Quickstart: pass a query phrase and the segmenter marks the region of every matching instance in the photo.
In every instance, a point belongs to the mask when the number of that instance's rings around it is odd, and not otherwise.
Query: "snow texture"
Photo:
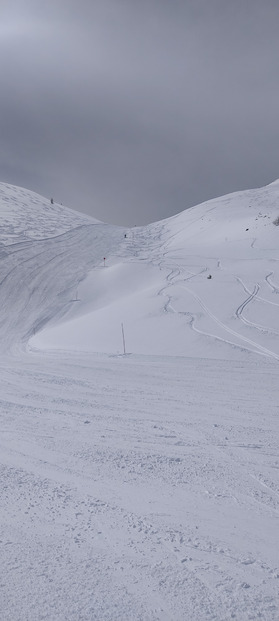
[[[278,549],[279,479],[278,373],[279,353],[279,228],[273,224],[279,216],[279,181],[264,188],[237,193],[203,203],[171,218],[145,227],[129,229],[108,225],[63,207],[21,188],[0,183],[0,370],[1,571],[0,592],[0,620],[6,621],[246,621],[250,620],[279,621],[279,560]]]

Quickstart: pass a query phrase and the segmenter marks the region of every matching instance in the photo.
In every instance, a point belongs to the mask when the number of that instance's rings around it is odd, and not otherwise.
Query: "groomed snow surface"
[[[264,188],[237,193],[203,203],[176,216],[145,227],[129,229],[107,225],[18,187],[0,184],[0,367],[1,569],[0,592],[0,621],[246,621],[279,621],[279,429],[278,382],[279,358],[279,227],[274,224],[279,215],[279,181]]]

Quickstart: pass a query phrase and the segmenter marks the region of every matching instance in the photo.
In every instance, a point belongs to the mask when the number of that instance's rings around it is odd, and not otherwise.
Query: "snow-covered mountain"
[[[21,188],[0,184],[0,415],[1,552],[0,620],[13,621],[208,621],[248,620],[279,621],[278,577],[279,447],[278,406],[279,308],[279,180],[264,188],[236,193],[203,203],[168,219],[143,227],[130,229],[104,224]]]
[[[128,229],[107,225],[55,204],[25,190],[0,184],[1,292],[1,305],[5,311],[1,324],[1,339],[5,347],[27,343],[31,335],[37,335],[31,341],[31,347],[69,349],[114,353],[122,352],[122,323],[128,352],[145,354],[218,357],[226,358],[252,351],[279,359],[278,300],[276,295],[279,291],[278,246],[279,227],[274,224],[279,215],[279,181],[264,188],[236,193],[201,204],[163,221],[144,227]]]

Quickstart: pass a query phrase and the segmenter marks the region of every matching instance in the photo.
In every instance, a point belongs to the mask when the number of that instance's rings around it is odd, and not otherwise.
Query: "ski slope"
[[[0,183],[0,320],[1,520],[1,557],[0,618],[9,621],[214,621],[262,619],[279,620],[279,569],[278,546],[279,484],[278,371],[279,353],[278,300],[279,284],[279,227],[273,224],[279,214],[279,181],[263,188],[236,193],[203,203],[164,221],[131,229],[108,225],[63,207],[24,189]]]

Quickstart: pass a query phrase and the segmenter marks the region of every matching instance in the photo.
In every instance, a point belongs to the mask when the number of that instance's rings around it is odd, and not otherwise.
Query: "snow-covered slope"
[[[278,581],[279,577],[278,536],[279,488],[278,364],[279,360],[279,227],[273,223],[279,215],[279,181],[264,188],[237,193],[210,201],[163,221],[145,227],[129,229],[107,225],[62,207],[26,190],[0,184],[0,414],[1,555],[0,618],[6,621],[218,621],[279,620]],[[122,324],[129,356],[123,354]]]
[[[0,206],[1,228],[0,241],[6,245],[22,241],[44,239],[62,234],[73,228],[88,223],[98,223],[98,221],[55,203],[52,204],[51,200],[23,188],[2,183],[0,183]]]
[[[27,342],[28,338],[53,318],[65,313],[71,305],[78,284],[87,274],[90,269],[96,267],[107,248],[111,253],[117,247],[122,236],[121,230],[80,214],[61,206],[56,205],[29,191],[1,184],[0,189],[0,285],[0,302],[3,310],[0,325],[0,335],[3,351],[21,347]]]
[[[265,188],[237,193],[206,202],[169,219],[145,227],[128,229],[106,225],[46,201],[31,193],[2,186],[0,238],[5,245],[2,249],[1,276],[1,304],[8,311],[2,321],[2,339],[7,345],[25,343],[33,333],[37,336],[30,341],[31,347],[69,349],[114,353],[122,352],[122,323],[124,327],[127,351],[131,353],[229,358],[247,352],[254,352],[279,359],[278,305],[277,294],[279,290],[278,249],[279,228],[273,224],[279,214],[279,183],[275,182]]]

